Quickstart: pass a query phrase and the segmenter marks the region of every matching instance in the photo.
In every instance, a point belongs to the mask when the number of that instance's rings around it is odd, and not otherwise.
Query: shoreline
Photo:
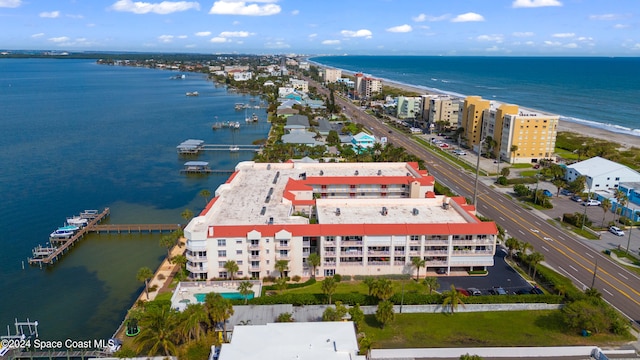
[[[575,133],[583,136],[610,141],[617,143],[624,148],[640,147],[640,131],[635,135],[627,133],[613,131],[603,127],[609,126],[614,127],[613,125],[603,123],[593,122],[593,126],[580,122],[568,120],[571,118],[558,114],[560,117],[557,131]],[[380,78],[383,82],[383,86],[388,86],[406,91],[429,95],[448,95],[465,98],[467,96],[471,96],[452,92],[440,91],[423,86],[408,84],[384,78]],[[334,68],[314,61],[310,59],[306,59],[310,62],[321,68]],[[356,72],[344,69],[340,69],[344,74],[353,76]],[[536,109],[530,109],[541,112],[546,112]],[[519,105],[518,106],[522,108],[526,108]]]

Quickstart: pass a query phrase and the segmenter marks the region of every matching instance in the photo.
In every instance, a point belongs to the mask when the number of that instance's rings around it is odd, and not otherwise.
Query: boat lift
[[[19,322],[16,317],[15,322],[15,335],[11,335],[9,325],[7,325],[7,335],[0,336],[0,339],[13,340],[24,340],[28,338],[38,338],[38,321],[30,321],[27,317],[27,320],[23,322]],[[24,331],[26,327],[27,332]]]

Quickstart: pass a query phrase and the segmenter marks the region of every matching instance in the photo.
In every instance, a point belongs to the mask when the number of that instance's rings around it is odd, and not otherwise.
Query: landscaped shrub
[[[354,274],[353,279],[359,281],[366,280],[364,279],[369,278],[380,279],[378,278],[393,280],[405,280],[410,279],[412,275],[410,274],[388,274],[386,275],[375,276],[361,275],[355,275]]]
[[[508,179],[504,176],[500,176],[497,180],[496,182],[500,185],[502,185],[504,186],[508,184]]]
[[[287,283],[287,285],[286,289],[291,289],[300,288],[308,286],[315,284],[316,280],[317,279],[311,278],[310,279],[302,283],[297,283],[293,284],[291,283]],[[276,285],[266,285],[268,286],[263,286],[263,294],[265,292],[264,291],[268,291],[279,290]]]
[[[339,274],[335,274],[333,277],[336,283],[337,283],[341,282],[342,278],[343,277]]]
[[[508,184],[514,185],[517,184],[535,184],[537,181],[538,180],[534,177],[524,177],[520,178],[516,178],[508,179]]]
[[[582,213],[578,212],[576,212],[572,214],[567,213],[563,214],[563,216],[562,221],[570,224],[577,227],[582,227],[583,225],[589,227],[592,225],[592,221],[586,216]]]
[[[292,281],[296,282],[297,284],[301,279],[302,278],[298,275],[296,275],[292,277]]]

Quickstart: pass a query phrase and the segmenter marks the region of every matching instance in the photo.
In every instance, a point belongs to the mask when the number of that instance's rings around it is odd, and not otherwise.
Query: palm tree
[[[187,259],[185,255],[180,254],[180,255],[173,256],[171,260],[172,260],[173,263],[179,265],[183,269],[187,262]]]
[[[279,277],[281,278],[277,278],[275,282],[275,287],[276,285],[277,290],[284,291],[287,287],[287,279],[283,277]]]
[[[619,200],[619,211],[620,213],[618,217],[618,222],[620,222],[620,219],[623,215],[624,208],[627,206],[628,202],[629,201],[627,196],[625,195],[623,195]]]
[[[394,314],[393,305],[390,301],[386,300],[379,303],[375,315],[376,320],[380,323],[382,328],[388,323],[394,319]]]
[[[412,257],[411,260],[412,267],[416,268],[417,273],[416,274],[416,281],[418,281],[419,277],[419,272],[420,268],[425,266],[426,262],[423,258],[417,257]]]
[[[171,250],[176,243],[176,239],[171,235],[165,235],[161,237],[160,242],[160,246],[167,248],[167,258],[169,262],[170,264],[172,260],[171,255]]]
[[[445,292],[443,300],[443,306],[449,305],[451,314],[453,315],[459,304],[464,307],[464,303],[462,300],[463,295],[457,291],[454,284],[452,284],[450,290]]]
[[[187,222],[188,222],[193,218],[194,214],[190,209],[186,209],[181,213],[181,217]]]
[[[566,183],[563,179],[559,178],[557,178],[552,181],[553,185],[557,187],[556,197],[559,197],[559,194],[566,184]]]
[[[511,157],[511,162],[512,164],[515,160],[515,153],[517,152],[518,148],[518,146],[517,145],[513,145],[510,147]]]
[[[544,261],[544,255],[538,252],[534,252],[528,256],[528,260],[530,268],[530,269],[533,268],[533,273],[532,278],[535,279],[536,274],[537,270],[537,266],[540,262]]]
[[[375,287],[376,282],[375,278],[369,276],[364,279],[363,282],[367,287],[368,289],[368,296],[371,296]]]
[[[205,207],[206,207],[209,201],[210,200],[208,200],[211,195],[210,191],[206,189],[204,189],[200,191],[199,194],[201,196],[205,199]]]
[[[436,277],[425,277],[423,280],[423,285],[427,286],[429,290],[429,294],[431,295],[433,290],[437,290],[439,287],[440,286],[438,282]]]
[[[512,259],[515,251],[521,248],[521,244],[519,240],[515,238],[511,237],[510,238],[506,240],[505,244],[509,251],[509,258]]]
[[[234,274],[238,272],[239,271],[239,267],[237,263],[233,260],[226,261],[224,267],[228,274],[228,276],[232,281],[234,278]]]
[[[607,212],[611,209],[612,205],[611,200],[608,198],[604,198],[602,202],[601,203],[601,207],[603,211],[603,215],[602,226],[604,229],[605,225],[605,219]]]
[[[525,258],[529,250],[533,250],[533,246],[528,242],[521,242],[520,245],[519,251],[521,254],[523,259],[524,258]]]
[[[587,297],[597,298],[599,298],[598,299],[602,297],[602,295],[596,288],[590,287],[585,291],[585,295],[589,296]]]
[[[250,282],[248,281],[244,281],[239,284],[239,285],[237,289],[239,292],[243,297],[245,301],[246,305],[248,301],[248,295],[254,292],[251,290],[253,286],[254,285]]]
[[[316,253],[311,253],[307,259],[307,263],[312,269],[312,275],[311,273],[312,278],[315,278],[315,273],[316,268],[320,265],[321,261],[321,260],[320,256]]]
[[[337,283],[333,277],[326,277],[322,282],[322,290],[324,294],[328,297],[328,303],[331,304],[332,302],[332,296],[335,292],[337,287]]]
[[[153,271],[149,268],[147,267],[143,267],[138,270],[136,277],[138,281],[146,283],[145,284],[145,289],[147,300],[149,300],[149,286],[148,288],[149,281],[154,275]]]
[[[204,305],[200,303],[189,304],[181,314],[181,320],[178,326],[183,339],[187,342],[192,339],[199,341],[204,331],[203,326],[211,326],[208,323],[209,319]]]
[[[156,355],[160,353],[165,356],[177,355],[176,340],[177,336],[176,329],[177,325],[176,316],[176,311],[172,309],[168,303],[167,305],[149,307],[145,312],[140,322],[141,328],[139,335],[135,338],[134,342],[138,344],[137,352],[142,353],[145,349],[147,355],[152,356]]]
[[[392,284],[390,280],[381,278],[376,280],[375,284],[372,290],[372,295],[383,301],[389,300],[393,294],[393,288]]]
[[[280,273],[280,277],[283,278],[284,278],[285,272],[288,271],[288,260],[277,260],[274,266],[275,269]]]
[[[226,322],[234,313],[233,307],[230,300],[223,298],[220,294],[215,292],[210,292],[205,297],[205,306],[211,324],[215,326],[218,324],[222,323],[223,335],[225,342],[227,341],[226,329]]]

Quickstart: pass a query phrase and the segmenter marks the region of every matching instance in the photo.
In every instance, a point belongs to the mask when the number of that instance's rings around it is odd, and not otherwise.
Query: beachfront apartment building
[[[422,119],[423,97],[410,97],[400,96],[397,98],[396,117],[400,119]]]
[[[322,71],[322,75],[325,83],[333,83],[337,81],[342,77],[342,70],[338,69],[323,68]]]
[[[308,81],[299,79],[290,79],[289,81],[292,87],[297,90],[302,92],[307,93],[309,92]]]
[[[475,208],[461,197],[451,198],[434,194],[434,178],[415,163],[312,163],[305,162],[258,163],[249,161],[239,163],[230,178],[215,191],[215,196],[203,211],[185,227],[187,267],[191,279],[225,278],[229,275],[223,265],[233,259],[239,267],[236,277],[262,278],[268,276],[279,276],[274,266],[279,259],[288,261],[287,276],[311,277],[312,268],[306,263],[310,254],[315,253],[321,257],[321,265],[314,270],[317,276],[399,274],[412,272],[411,259],[416,256],[425,260],[427,273],[441,269],[447,272],[486,268],[492,265],[496,247],[497,226],[492,222],[482,222],[475,215]]]
[[[354,87],[354,97],[357,99],[369,98],[378,93],[382,92],[382,81],[360,73],[355,74]]]
[[[473,147],[477,152],[480,142],[490,136],[496,143],[491,150],[494,155],[502,160],[511,163],[535,163],[543,159],[554,160],[555,145],[559,116],[539,111],[521,108],[512,104],[504,104],[493,101],[485,100],[478,96],[470,96],[464,99],[461,124],[464,128],[464,135],[468,146]]]
[[[424,119],[428,124],[429,129],[434,130],[435,128],[453,130],[457,129],[460,125],[463,105],[463,99],[447,95],[422,95],[424,104]]]

